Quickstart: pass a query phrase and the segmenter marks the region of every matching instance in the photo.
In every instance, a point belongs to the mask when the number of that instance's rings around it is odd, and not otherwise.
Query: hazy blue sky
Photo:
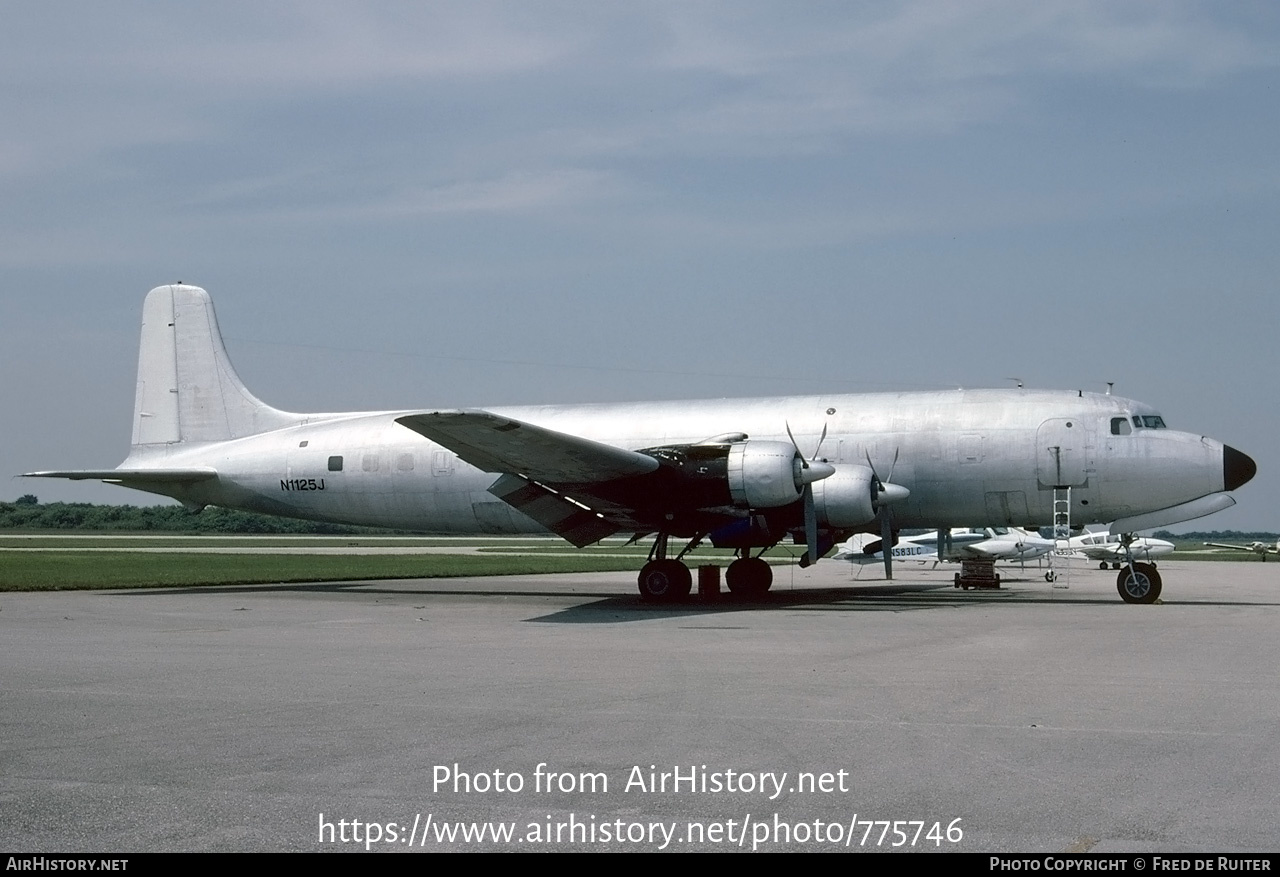
[[[1170,425],[1224,439],[1257,459],[1260,475],[1238,494],[1239,506],[1194,526],[1280,529],[1275,283],[1280,271],[1280,6],[1274,3],[948,2],[915,3],[7,3],[0,38],[0,411],[0,471],[115,466],[128,451],[140,302],[149,287],[181,279],[210,289],[240,375],[267,402],[298,411],[983,386],[1106,387],[1160,407]],[[0,497],[146,503],[146,495],[115,488],[13,479]]]

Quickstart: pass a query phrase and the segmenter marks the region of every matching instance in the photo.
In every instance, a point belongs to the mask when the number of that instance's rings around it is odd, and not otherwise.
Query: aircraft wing
[[[655,458],[634,451],[559,432],[481,410],[444,410],[414,413],[397,418],[397,422],[456,453],[459,458],[481,470],[502,475],[488,491],[578,547],[591,544],[625,527],[638,530],[646,526],[632,518],[632,509],[618,506],[590,493],[593,485],[650,474],[661,466]],[[562,492],[567,488],[575,494],[571,497]]]
[[[1105,545],[1094,545],[1090,546],[1073,546],[1072,550],[1091,560],[1104,560],[1108,561],[1120,559],[1120,552],[1116,548]]]
[[[1010,556],[1017,556],[1009,551],[1008,543],[997,543],[989,541],[959,546],[953,551],[954,555],[988,560],[1004,559]]]
[[[649,474],[659,468],[658,460],[644,454],[544,428],[481,410],[426,411],[398,417],[397,422],[456,453],[462,460],[486,472],[512,474],[551,484],[590,484]]]
[[[1221,543],[1205,542],[1204,545],[1210,547],[1257,552],[1259,550],[1257,546],[1249,545],[1227,544]]]

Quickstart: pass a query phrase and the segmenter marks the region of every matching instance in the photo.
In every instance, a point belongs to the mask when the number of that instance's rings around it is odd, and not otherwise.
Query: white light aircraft
[[[1043,556],[1053,549],[1053,541],[1019,528],[954,528],[939,541],[939,531],[901,537],[890,549],[892,559],[951,560],[977,559],[998,561],[1003,560],[1023,561]],[[841,546],[833,558],[863,564],[883,561],[883,540],[864,534],[855,534]]]
[[[1205,546],[1247,551],[1250,551],[1258,555],[1262,562],[1265,562],[1268,554],[1280,554],[1280,539],[1273,546],[1263,542],[1255,541],[1247,545],[1217,543],[1205,542]]]
[[[259,401],[239,380],[227,356],[207,292],[178,283],[155,288],[145,299],[131,451],[116,469],[32,472],[28,476],[100,480],[176,498],[192,510],[213,505],[299,518],[447,533],[554,533],[581,547],[620,531],[654,538],[649,560],[638,576],[642,596],[657,600],[682,597],[692,586],[683,554],[705,539],[739,554],[725,572],[730,590],[752,593],[767,591],[773,574],[760,555],[788,536],[807,548],[801,564],[814,561],[852,533],[878,531],[890,545],[898,527],[1027,526],[1053,521],[1055,499],[1069,505],[1072,524],[1114,521],[1113,531],[1128,532],[1196,518],[1235,504],[1231,492],[1255,476],[1254,460],[1214,439],[1169,429],[1151,406],[1115,396],[1074,391],[980,390],[470,409],[308,414],[284,412]],[[1155,569],[1137,563],[1122,571],[1117,588],[1127,602],[1153,602],[1162,587]],[[672,537],[687,541],[682,551],[669,551]]]
[[[1119,569],[1126,562],[1125,547],[1119,534],[1102,532],[1088,532],[1069,540],[1070,554],[1081,556],[1100,563],[1100,569],[1106,569],[1109,562],[1113,569]],[[1129,545],[1129,550],[1134,558],[1139,558],[1154,566],[1154,559],[1172,553],[1175,549],[1174,544],[1165,540],[1148,537],[1134,537]]]

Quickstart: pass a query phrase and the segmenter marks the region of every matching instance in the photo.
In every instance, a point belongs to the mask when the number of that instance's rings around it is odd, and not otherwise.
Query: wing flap
[[[417,413],[396,418],[397,422],[452,451],[466,462],[486,472],[522,475],[534,480],[554,484],[590,484],[647,474],[659,468],[657,459],[634,451],[555,431],[481,410],[443,410]]]
[[[505,474],[488,489],[491,493],[578,548],[593,544],[618,531],[618,527],[593,510],[545,486],[516,475]]]

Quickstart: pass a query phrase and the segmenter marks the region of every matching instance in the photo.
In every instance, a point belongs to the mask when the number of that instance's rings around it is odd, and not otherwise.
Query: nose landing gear
[[[1122,567],[1117,580],[1117,588],[1120,598],[1128,603],[1141,604],[1155,603],[1159,598],[1162,587],[1161,577],[1153,565],[1145,563],[1134,563],[1130,566]]]

